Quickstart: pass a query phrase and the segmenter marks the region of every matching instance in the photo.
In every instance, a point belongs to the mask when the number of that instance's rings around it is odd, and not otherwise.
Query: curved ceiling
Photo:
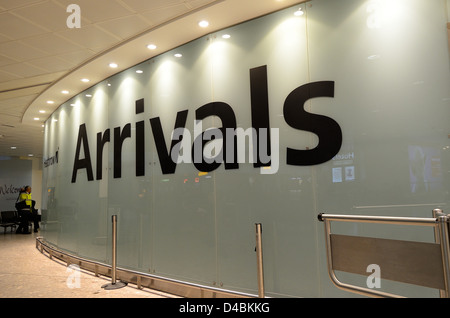
[[[209,33],[288,7],[307,1],[304,0],[117,0],[0,0],[0,156],[29,157],[42,157],[43,149],[43,124],[54,110],[73,96],[108,77],[141,62]],[[70,4],[76,4],[80,9],[81,24],[79,28],[70,25],[76,12],[69,9]],[[207,28],[198,27],[198,22],[205,19],[211,23]],[[151,42],[158,47],[153,50],[146,48]],[[108,66],[112,62],[118,63],[118,67],[113,69]],[[81,78],[90,78],[88,83],[81,82]]]

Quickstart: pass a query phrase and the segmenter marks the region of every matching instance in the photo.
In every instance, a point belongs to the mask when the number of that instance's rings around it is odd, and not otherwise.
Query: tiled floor
[[[140,290],[134,284],[116,290],[106,290],[101,286],[111,283],[111,279],[107,277],[97,277],[88,271],[76,271],[56,260],[52,260],[36,248],[36,238],[40,233],[33,233],[28,235],[11,233],[8,228],[4,235],[2,227],[0,233],[0,298],[179,298],[162,292],[144,288]]]

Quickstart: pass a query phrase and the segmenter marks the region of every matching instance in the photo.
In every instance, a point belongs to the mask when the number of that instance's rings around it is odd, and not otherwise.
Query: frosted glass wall
[[[107,263],[111,262],[111,215],[118,215],[118,266],[170,278],[257,295],[255,241],[255,223],[262,223],[266,295],[276,297],[316,297],[353,296],[334,287],[327,276],[322,223],[317,221],[318,212],[429,217],[433,208],[445,209],[449,202],[450,130],[450,82],[446,0],[349,0],[343,1],[315,0],[211,34],[137,65],[94,86],[62,105],[46,123],[44,153],[50,158],[58,151],[58,163],[44,168],[43,236],[49,242],[73,254]],[[335,228],[347,234],[430,241],[434,239],[431,229],[345,224]],[[234,138],[225,134],[229,127],[249,132],[252,127],[267,128],[271,138],[266,138],[260,129],[260,144],[239,140],[239,155],[245,154],[245,160],[236,161],[226,147]],[[395,284],[383,280],[381,289],[411,296],[438,297],[437,291]],[[260,167],[248,158],[253,148],[263,160],[267,143],[270,147],[271,166]],[[365,286],[366,277],[342,274],[342,278]],[[204,153],[202,164],[196,162],[194,156]],[[303,16],[293,15],[300,6],[303,10]],[[223,139],[215,128],[222,128]]]

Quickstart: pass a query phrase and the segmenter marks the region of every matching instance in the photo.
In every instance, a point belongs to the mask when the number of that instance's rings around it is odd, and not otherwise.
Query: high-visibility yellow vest
[[[20,201],[24,201],[24,200],[26,201],[26,205],[30,207],[31,209],[32,205],[32,201],[31,194],[24,192],[26,193],[21,193],[19,199]]]

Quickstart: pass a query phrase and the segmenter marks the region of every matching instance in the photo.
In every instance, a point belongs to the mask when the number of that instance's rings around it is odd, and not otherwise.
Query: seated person
[[[29,234],[29,226],[28,228],[29,221],[33,220],[35,224],[35,233],[39,227],[38,221],[36,216],[35,218],[33,212],[36,211],[35,215],[37,215],[37,210],[34,209],[33,201],[31,198],[31,186],[27,186],[22,188],[19,194],[18,200],[18,204],[16,204],[16,208],[17,208],[20,219],[20,223],[16,233]],[[37,222],[37,228],[36,226]]]

